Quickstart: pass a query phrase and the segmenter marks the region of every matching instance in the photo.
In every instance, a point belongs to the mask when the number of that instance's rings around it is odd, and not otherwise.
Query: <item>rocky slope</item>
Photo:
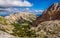
[[[12,14],[9,16],[4,17],[0,17],[0,29],[2,29],[3,31],[3,29],[9,33],[12,33],[12,29],[14,29],[14,26],[11,24],[17,22],[17,23],[21,23],[19,24],[21,25],[25,24],[28,25],[28,23],[24,23],[24,22],[28,22],[26,21],[31,22],[36,19],[36,15],[35,15],[31,13],[28,13],[23,12],[16,14]]]
[[[4,17],[8,20],[8,23],[12,23],[16,21],[22,20],[23,22],[25,20],[31,22],[34,20],[36,20],[36,15],[35,15],[31,13],[22,12],[17,14],[12,14],[9,16]]]
[[[35,30],[37,37],[46,38],[60,38],[60,20],[53,20],[55,21],[52,20],[50,21],[41,22],[37,27],[30,28],[32,29],[30,30]]]
[[[60,3],[54,3],[54,4],[50,6],[47,10],[43,12],[42,16],[38,17],[37,18],[32,24],[34,26],[38,26],[38,24],[45,21],[56,20],[60,20]]]
[[[29,30],[31,27],[30,28],[30,23],[32,23],[32,21],[36,19],[36,15],[35,15],[31,13],[27,13],[23,12],[24,13],[12,14],[10,16],[2,17],[1,15],[0,20],[0,31],[2,31],[6,32],[14,36],[25,37],[26,36],[30,36],[34,35],[34,32],[33,31],[29,31]],[[5,34],[9,36],[7,37],[6,35],[7,38],[11,36],[7,34]],[[0,37],[4,38],[5,37],[1,37],[5,35],[1,35]],[[4,34],[2,32],[0,33]],[[10,37],[12,38],[12,36]],[[27,31],[27,32],[26,33],[26,31]],[[33,34],[32,35],[32,33],[33,33]],[[27,35],[28,34],[30,35]]]
[[[0,38],[19,38],[19,37],[11,35],[3,31],[0,31]]]

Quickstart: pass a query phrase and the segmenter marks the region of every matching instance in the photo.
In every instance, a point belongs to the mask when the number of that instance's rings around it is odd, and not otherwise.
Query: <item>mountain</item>
[[[37,19],[31,24],[34,26],[39,26],[37,25],[41,23],[41,22],[53,20],[60,20],[60,3],[55,3],[51,5],[48,9],[43,12],[42,16],[37,17]]]
[[[31,22],[34,20],[36,20],[36,15],[31,13],[21,12],[17,14],[12,14],[8,16],[4,17],[8,20],[8,23],[12,23],[16,21],[26,21],[24,20]]]
[[[10,37],[16,36],[20,37],[31,36],[35,35],[34,36],[36,35],[34,33],[36,32],[32,32],[34,31],[30,30],[31,26],[30,24],[32,23],[32,21],[36,20],[36,15],[31,13],[23,12],[21,12],[17,14],[12,14],[8,16],[4,17],[1,16],[0,19],[0,31],[2,31],[8,33],[8,34],[5,34],[7,35],[10,34],[14,36],[12,36]],[[0,37],[5,36],[3,35],[2,35]],[[2,32],[0,33],[4,34]],[[9,38],[10,35],[8,36]],[[5,37],[3,37],[3,38],[4,38]],[[7,36],[6,36],[6,37],[7,37]]]
[[[54,20],[52,21],[53,20],[49,21],[42,22],[36,27],[30,28],[33,30],[37,31],[36,32],[37,37],[44,38],[60,38],[60,20]],[[35,29],[33,29],[33,28],[34,28]]]
[[[29,25],[27,24],[32,23],[32,21],[36,20],[36,15],[31,13],[22,12],[17,14],[12,14],[8,16],[2,17],[1,15],[0,18],[0,30],[3,30],[9,33],[12,33],[12,29],[14,29],[14,25],[11,24],[16,24],[16,23],[18,24],[15,26],[21,25]]]
[[[15,37],[18,38],[18,37],[20,38],[20,37],[36,37],[39,38],[40,37],[40,38],[60,38],[60,3],[55,3],[49,7],[47,10],[43,12],[42,16],[40,16],[38,17],[35,14],[32,14],[31,12],[20,12],[16,14],[15,12],[14,14],[10,14],[9,16],[5,16],[5,17],[0,16],[0,36],[1,38],[15,38]],[[37,27],[33,27],[33,26],[37,26]],[[33,26],[31,25],[32,22]],[[36,18],[38,18],[36,19]],[[12,13],[12,12],[11,13]],[[34,21],[35,20],[35,21]],[[34,22],[33,21],[34,21]]]

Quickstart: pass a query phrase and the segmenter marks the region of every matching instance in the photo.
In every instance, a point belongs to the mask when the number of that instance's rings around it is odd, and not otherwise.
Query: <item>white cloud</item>
[[[35,10],[35,12],[43,12],[45,10]]]
[[[20,0],[0,0],[0,5],[11,6],[25,6],[29,7],[33,5],[29,2],[25,0],[24,1]]]
[[[33,13],[37,15],[38,14],[42,14],[44,10],[34,10],[34,12]]]
[[[25,10],[31,10],[29,8],[25,8]]]
[[[45,10],[39,10],[39,12],[43,12]]]
[[[35,12],[39,12],[39,10],[35,10]]]

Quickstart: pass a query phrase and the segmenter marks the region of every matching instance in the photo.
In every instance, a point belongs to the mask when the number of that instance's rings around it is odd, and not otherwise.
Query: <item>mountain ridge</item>
[[[36,15],[31,13],[21,12],[17,14],[12,14],[8,16],[4,17],[10,21],[8,23],[12,22],[10,23],[12,23],[19,20],[23,20],[24,22],[24,20],[32,22],[32,20],[35,20],[36,19]]]
[[[42,16],[38,17],[37,18],[32,24],[34,26],[38,26],[38,24],[45,21],[56,20],[60,20],[60,3],[55,3],[51,5],[48,9],[43,12]]]

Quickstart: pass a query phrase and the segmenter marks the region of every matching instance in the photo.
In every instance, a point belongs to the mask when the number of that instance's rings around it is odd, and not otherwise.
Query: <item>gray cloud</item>
[[[31,7],[33,5],[31,3],[25,0],[24,1],[20,0],[0,0],[0,5],[3,6],[1,5],[8,6],[22,6],[20,7],[24,6]]]

